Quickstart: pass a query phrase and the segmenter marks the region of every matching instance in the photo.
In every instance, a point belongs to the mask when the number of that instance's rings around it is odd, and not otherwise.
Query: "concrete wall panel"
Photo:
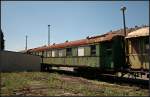
[[[41,60],[40,56],[36,56],[32,55],[24,54],[18,52],[4,51],[0,51],[0,71],[40,71],[40,66]]]

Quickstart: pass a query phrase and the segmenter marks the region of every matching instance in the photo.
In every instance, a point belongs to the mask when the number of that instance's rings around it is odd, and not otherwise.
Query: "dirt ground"
[[[92,80],[90,80],[80,77],[69,76],[67,75],[55,73],[37,72],[21,72],[17,73],[1,73],[1,96],[23,95],[26,96],[148,96],[149,94],[148,89],[143,89],[135,86],[123,85],[114,84],[100,81]]]

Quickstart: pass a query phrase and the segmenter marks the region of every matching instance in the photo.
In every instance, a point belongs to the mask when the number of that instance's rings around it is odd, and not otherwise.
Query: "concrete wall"
[[[25,54],[17,52],[5,51],[0,51],[0,71],[40,71],[40,66],[41,60],[40,56],[37,56]]]

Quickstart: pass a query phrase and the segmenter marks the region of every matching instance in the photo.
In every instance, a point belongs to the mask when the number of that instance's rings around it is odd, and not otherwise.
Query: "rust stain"
[[[59,49],[67,47],[77,46],[90,44],[93,43],[101,42],[105,41],[109,41],[115,36],[124,36],[124,32],[123,29],[119,29],[121,30],[113,31],[112,33],[112,31],[105,33],[107,34],[100,35],[89,37],[88,37],[85,39],[78,40],[74,41],[70,41],[70,42],[67,41],[63,43],[55,44],[47,46],[38,47],[36,48],[30,49],[27,51],[34,51],[32,52],[37,51],[42,51],[52,49]],[[137,30],[133,28],[128,28],[127,27],[126,32],[129,33],[132,31]]]

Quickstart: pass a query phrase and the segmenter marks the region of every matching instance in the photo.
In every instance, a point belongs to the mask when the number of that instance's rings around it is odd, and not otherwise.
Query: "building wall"
[[[18,52],[4,51],[0,51],[0,71],[40,71],[40,66],[41,60],[40,56],[36,56],[32,55],[24,54]]]

